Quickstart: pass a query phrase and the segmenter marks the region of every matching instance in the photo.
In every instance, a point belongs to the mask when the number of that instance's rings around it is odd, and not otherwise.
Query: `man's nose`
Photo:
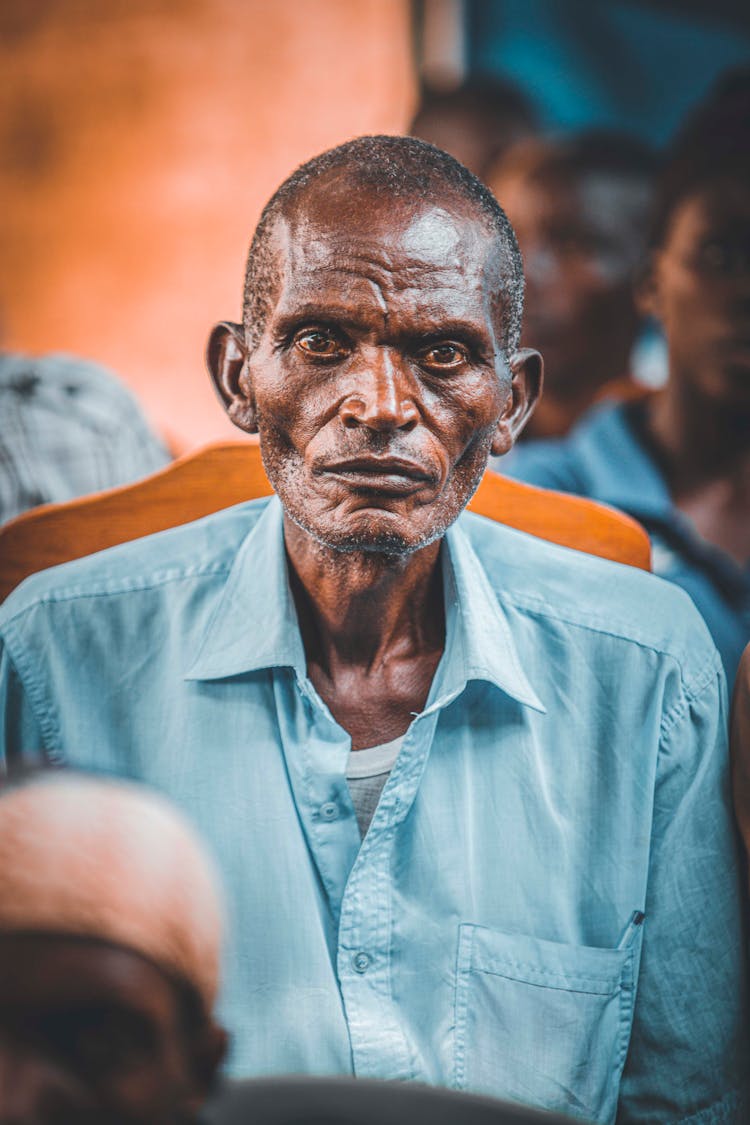
[[[0,1046],[0,1122],[4,1125],[75,1125],[96,1120],[92,1115],[92,1104],[77,1082],[52,1063],[31,1051],[19,1050],[6,1046]]]
[[[405,359],[391,350],[384,348],[375,348],[363,357],[363,361],[352,374],[353,388],[343,401],[339,413],[346,428],[366,427],[379,432],[388,432],[402,429],[411,431],[419,420],[419,412],[416,400],[417,390],[413,376]]]

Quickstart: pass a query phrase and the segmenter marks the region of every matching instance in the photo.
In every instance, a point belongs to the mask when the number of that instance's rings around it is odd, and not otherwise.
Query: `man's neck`
[[[291,579],[308,665],[317,665],[327,677],[334,679],[338,668],[357,666],[364,674],[377,673],[387,659],[407,660],[442,651],[444,640],[444,617],[439,559],[440,542],[407,555],[389,555],[379,552],[345,552],[321,545],[285,517],[285,542],[290,565]]]
[[[309,677],[338,723],[349,733],[354,751],[404,735],[414,716],[423,710],[444,647],[445,625],[438,542],[412,554],[398,557],[371,552],[345,553],[322,546],[285,519],[285,540],[290,566],[291,586],[298,612]]]

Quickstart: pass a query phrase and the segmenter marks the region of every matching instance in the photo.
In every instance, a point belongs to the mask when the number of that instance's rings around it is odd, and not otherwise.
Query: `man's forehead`
[[[334,200],[314,197],[280,220],[277,239],[281,271],[288,283],[340,274],[369,276],[378,274],[387,282],[391,277],[399,287],[452,284],[461,276],[466,287],[490,281],[498,285],[501,260],[499,240],[485,219],[461,201],[444,200],[415,202],[377,199],[368,193],[356,199]]]

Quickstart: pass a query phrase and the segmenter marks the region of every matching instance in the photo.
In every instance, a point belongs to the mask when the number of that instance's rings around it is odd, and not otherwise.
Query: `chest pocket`
[[[615,1121],[619,1084],[629,1041],[634,996],[635,948],[620,950],[566,945],[466,924],[460,926],[455,997],[454,1086],[479,1091],[602,1123]]]

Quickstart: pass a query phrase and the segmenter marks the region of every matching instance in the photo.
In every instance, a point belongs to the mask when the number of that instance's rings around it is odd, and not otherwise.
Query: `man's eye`
[[[300,334],[295,341],[296,346],[303,352],[311,356],[326,358],[332,358],[344,355],[346,351],[341,342],[336,337],[329,333],[318,331],[307,331]]]
[[[450,343],[434,344],[420,354],[420,362],[425,366],[444,369],[457,367],[466,362],[468,358],[465,349],[456,344]]]

